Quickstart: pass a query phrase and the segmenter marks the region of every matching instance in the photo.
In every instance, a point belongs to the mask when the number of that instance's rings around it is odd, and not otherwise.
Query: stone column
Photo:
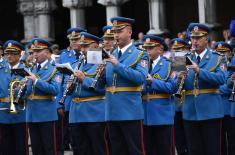
[[[41,38],[43,38],[50,41],[53,41],[54,35],[54,25],[52,21],[53,20],[50,14],[52,13],[50,12],[56,8],[56,6],[54,0],[36,0],[34,1],[35,9],[36,18],[37,32],[37,36]]]
[[[198,0],[198,4],[199,18],[199,22],[202,23],[206,24],[213,30],[214,30],[220,26],[220,25],[221,24],[217,23],[216,14],[216,2],[213,0]],[[217,31],[212,31],[211,35],[212,39],[216,39],[218,36],[219,35],[215,32]]]
[[[98,0],[98,4],[99,3],[105,6],[106,6],[106,21],[107,25],[112,25],[110,21],[110,17],[111,18],[115,16],[120,16],[121,14],[120,8],[119,5],[120,5],[128,1],[129,0]]]
[[[29,0],[19,0],[19,9],[22,15],[23,15],[24,23],[24,40],[23,38],[22,42],[26,43],[32,40],[32,39],[36,34],[35,30],[34,13],[34,5],[33,1]]]
[[[166,32],[167,32],[165,19],[165,7],[164,0],[148,0],[149,4],[149,20],[150,30],[146,33],[149,34],[153,34],[157,35],[158,34],[162,34]]]
[[[63,6],[69,8],[70,10],[70,17],[71,27],[80,27],[85,28],[86,24],[85,23],[85,7],[91,6],[92,4],[92,0],[63,0]]]
[[[206,23],[205,7],[206,1],[207,0],[198,0],[198,12],[199,10],[198,14],[199,18],[199,23]]]

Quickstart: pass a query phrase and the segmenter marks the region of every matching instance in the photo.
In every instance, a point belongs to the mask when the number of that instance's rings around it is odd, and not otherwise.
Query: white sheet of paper
[[[89,50],[87,53],[87,63],[94,64],[102,64],[103,63],[102,56],[102,51],[100,50]]]
[[[64,63],[62,64],[56,64],[56,67],[62,68],[66,68],[72,72],[74,72],[74,71],[71,65],[69,64],[71,63]]]

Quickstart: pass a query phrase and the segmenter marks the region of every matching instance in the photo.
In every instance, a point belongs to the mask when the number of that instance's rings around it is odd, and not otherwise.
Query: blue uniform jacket
[[[9,94],[10,82],[12,80],[22,80],[22,77],[12,74],[8,63],[6,62],[8,61],[4,61],[0,63],[0,74],[1,78],[0,85],[0,98],[9,98]],[[15,115],[11,114],[8,113],[8,109],[7,111],[0,111],[0,123],[8,124],[12,124],[17,123],[26,122],[26,111],[21,111],[17,105],[16,108],[17,109],[19,113]],[[10,103],[6,103],[0,103],[0,108],[5,108],[9,109],[10,107]],[[18,68],[22,68],[26,67],[22,64],[19,64]],[[16,91],[15,93],[17,93]]]
[[[166,125],[173,124],[174,122],[174,118],[175,110],[171,95],[172,94],[176,92],[177,87],[177,83],[172,79],[171,74],[171,65],[170,61],[166,60],[165,58],[161,57],[159,61],[153,69],[150,74],[153,78],[152,83],[150,84],[145,83],[145,89],[143,93],[143,95],[150,94],[150,95],[155,94],[160,94],[169,95],[169,97],[167,98],[158,98],[146,100],[147,99],[143,100],[144,110],[145,113],[144,122],[145,125]]]
[[[57,96],[56,99],[57,104],[57,108],[63,108],[66,110],[64,111],[69,111],[71,105],[72,99],[71,95],[67,95],[66,100],[65,98],[64,106],[60,105],[59,102],[61,98],[66,87],[66,82],[69,78],[71,76],[67,75],[63,74],[62,76],[61,74],[62,80],[62,82],[60,86],[60,90],[61,90]],[[66,49],[64,49],[61,54],[60,56],[59,63],[61,64],[66,63],[70,63],[72,65],[76,60],[76,58],[75,51]]]
[[[119,59],[119,63],[115,66],[110,63],[107,63],[106,70],[106,87],[113,87],[111,86],[120,87],[142,87],[147,77],[148,71],[148,57],[147,52],[141,51],[132,44],[122,55]],[[134,120],[140,120],[144,118],[144,114],[141,96],[141,90],[139,91],[130,91],[114,92],[106,91],[106,104],[105,108],[106,112],[105,117],[106,121]],[[116,49],[112,54],[118,59],[118,51]]]
[[[54,97],[58,94],[59,90],[60,79],[59,75],[58,75],[55,67],[48,61],[48,63],[42,68],[37,72],[36,67],[31,71],[39,78],[35,86],[30,79],[28,83],[26,94],[27,96],[31,95],[40,96],[50,96],[53,98],[51,99],[28,99],[26,110],[27,110],[26,116],[27,122],[41,122],[54,121],[58,119],[57,116],[57,110],[56,103]]]
[[[185,98],[185,102],[183,108],[183,119],[186,120],[205,120],[217,118],[220,118],[224,116],[223,111],[223,106],[220,94],[216,93],[206,93],[202,94],[197,95],[199,96],[190,95],[186,95]],[[219,89],[219,87],[225,83],[225,77],[224,73],[221,69],[220,66],[222,58],[223,57],[216,53],[212,53],[210,49],[207,49],[206,53],[199,64],[200,71],[199,72],[198,77],[196,77],[198,80],[198,88],[201,89],[215,89],[213,90]],[[189,69],[188,73],[185,80],[184,87],[186,91],[189,90],[194,90],[195,72],[191,69]],[[196,56],[194,54],[193,61],[196,62]]]
[[[70,109],[69,120],[70,123],[92,122],[104,122],[105,120],[105,104],[104,99],[96,99],[98,100],[86,101],[76,102],[72,102]],[[80,98],[80,99],[93,97],[100,96],[105,97],[105,93],[104,84],[103,86],[99,86],[97,85],[98,88],[93,91],[94,90],[89,90],[89,85],[90,87],[94,79],[93,77],[96,75],[96,71],[97,65],[87,64],[86,64],[82,66],[81,65],[80,70],[84,72],[86,76],[83,82],[79,84],[78,85],[74,92],[72,96],[74,98]]]
[[[229,89],[227,86],[227,84],[223,84],[225,85],[220,86],[220,93],[221,95],[224,108],[224,115],[230,115],[231,113],[231,104],[233,104],[233,102],[229,101],[229,98],[232,91],[230,87]],[[224,66],[227,66],[226,60],[224,55],[222,61],[222,62]],[[228,78],[230,73],[227,71],[225,71],[225,76],[226,80]],[[229,63],[228,65],[230,65]]]
[[[235,103],[233,102],[229,102],[231,103],[230,106],[231,106],[230,115],[231,117],[235,117]],[[235,66],[235,57],[233,57],[230,64],[228,65]],[[231,71],[229,71],[228,74],[227,78],[229,78],[226,80],[230,79],[230,76],[235,73]],[[233,81],[231,86],[231,84],[229,86],[229,87],[231,90],[232,92],[233,85]],[[230,83],[232,83],[230,82],[228,82]]]

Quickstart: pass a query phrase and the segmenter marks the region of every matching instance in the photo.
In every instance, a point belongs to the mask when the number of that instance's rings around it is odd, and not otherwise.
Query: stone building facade
[[[110,24],[109,19],[114,16],[125,16],[137,19],[134,28],[134,38],[140,30],[145,33],[156,34],[169,34],[172,38],[176,36],[177,32],[184,30],[190,22],[199,22],[208,24],[213,30],[212,38],[217,39],[221,39],[221,31],[228,27],[230,20],[235,18],[235,14],[232,10],[235,6],[235,1],[231,0],[226,0],[226,3],[219,0],[140,0],[13,0],[9,1],[2,1],[0,7],[0,13],[2,16],[2,24],[0,24],[0,40],[15,39],[20,40],[23,42],[28,42],[35,36],[44,38],[65,45],[66,31],[69,27],[74,27],[79,26],[85,28],[90,32],[98,35],[102,34],[101,29],[103,25]]]

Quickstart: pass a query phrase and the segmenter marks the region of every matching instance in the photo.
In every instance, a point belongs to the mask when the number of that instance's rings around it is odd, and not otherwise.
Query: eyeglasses
[[[33,55],[33,52],[29,52],[29,55]]]

